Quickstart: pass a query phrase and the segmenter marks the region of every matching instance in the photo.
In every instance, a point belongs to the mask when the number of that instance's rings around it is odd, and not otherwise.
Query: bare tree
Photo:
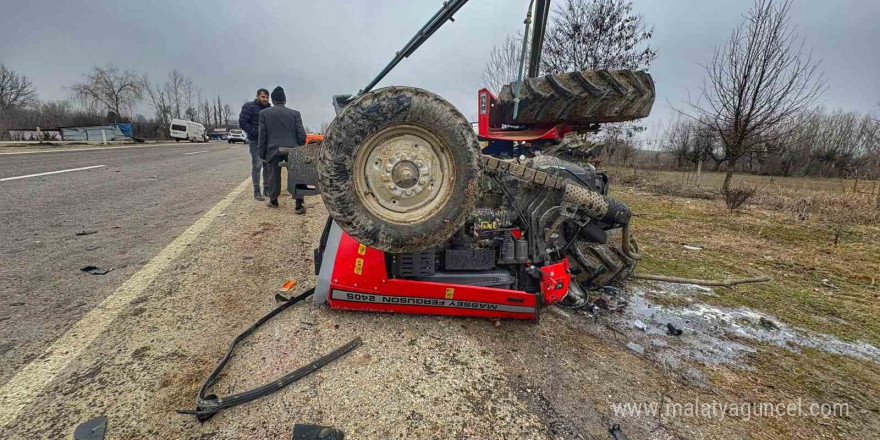
[[[862,177],[871,175],[879,158],[876,157],[878,145],[877,131],[880,124],[868,115],[839,110],[832,112],[818,111],[799,117],[791,128],[786,128],[786,136],[779,139],[769,150],[771,160],[777,167],[766,171],[770,173],[787,175],[791,173],[829,177]]]
[[[184,84],[186,80],[185,76],[176,69],[173,69],[169,74],[165,86],[165,92],[169,99],[171,104],[172,112],[174,118],[181,118],[181,117],[185,111]]]
[[[26,76],[19,74],[0,63],[0,109],[5,110],[9,110],[31,106],[37,103],[37,96],[34,88],[31,82]]]
[[[196,120],[204,125],[209,125],[209,115],[205,111],[205,107],[201,88],[196,88],[195,107],[196,105]]]
[[[482,75],[482,84],[496,94],[499,94],[503,86],[517,81],[519,70],[519,65],[522,49],[522,33],[515,36],[508,35],[500,45],[495,45],[489,55],[489,60],[483,70]]]
[[[222,101],[220,95],[217,95],[215,100],[209,104],[207,103],[209,110],[212,106],[213,116],[213,123],[215,127],[218,127],[228,125],[232,114],[232,109],[230,105]]]
[[[717,137],[713,131],[705,124],[699,123],[694,124],[694,132],[693,147],[688,153],[688,159],[695,164],[695,185],[698,189],[701,186],[702,164],[709,159],[713,159],[718,146]]]
[[[618,145],[617,150],[617,155],[621,161],[621,165],[626,167],[629,161],[635,157],[639,150],[638,146],[633,142],[633,139],[626,139]]]
[[[192,79],[186,78],[183,83],[183,93],[185,109],[184,113],[187,120],[197,121],[199,114],[198,110],[195,106],[199,103],[195,99],[197,95],[201,95],[201,90],[193,84]]]
[[[104,111],[109,115],[115,114],[119,117],[130,116],[132,108],[143,98],[143,85],[141,79],[134,73],[128,70],[122,71],[112,63],[102,67],[96,66],[91,74],[85,74],[85,81],[75,84],[70,87],[73,96],[79,101],[88,106]]]
[[[206,98],[201,104],[204,121],[203,123],[206,125],[210,125],[212,120],[212,109],[211,102]]]
[[[653,36],[653,27],[649,27],[644,21],[642,16],[633,12],[632,2],[628,0],[567,0],[564,6],[559,7],[548,30],[542,56],[542,69],[544,73],[553,74],[579,70],[622,69],[647,69],[657,56],[657,51],[646,44]]]
[[[825,87],[825,82],[818,68],[820,62],[814,62],[810,54],[804,54],[803,41],[798,38],[790,21],[791,0],[757,0],[747,14],[743,23],[734,29],[728,41],[717,50],[706,66],[707,77],[702,88],[699,101],[688,103],[694,112],[691,116],[713,130],[721,140],[728,166],[722,190],[728,190],[737,161],[762,147],[765,143],[785,134],[781,129],[787,122],[812,106]]]
[[[232,110],[231,106],[227,103],[223,103],[223,125],[230,125],[230,121],[232,120]]]
[[[681,168],[689,153],[693,147],[694,141],[694,123],[690,120],[685,120],[678,118],[667,129],[665,134],[666,139],[660,148],[675,157],[677,168]]]
[[[172,106],[166,88],[157,84],[153,85],[150,81],[146,74],[142,79],[142,87],[145,92],[151,106],[154,111],[154,117],[157,124],[156,128],[159,133],[165,133],[165,129],[170,126],[170,120],[172,116]]]

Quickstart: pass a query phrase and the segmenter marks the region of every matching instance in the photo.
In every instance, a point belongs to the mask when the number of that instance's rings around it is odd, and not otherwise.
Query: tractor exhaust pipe
[[[567,183],[564,190],[562,201],[577,205],[591,218],[604,223],[615,226],[620,225],[624,226],[629,223],[631,216],[631,212],[626,205],[612,198],[604,196],[601,194],[579,185]]]
[[[629,224],[632,214],[627,205],[612,198],[603,195],[584,187],[568,182],[565,187],[562,201],[578,205],[590,218],[610,225],[622,227],[622,239],[621,248],[625,255],[634,260],[640,260],[640,254],[633,248],[630,233]]]

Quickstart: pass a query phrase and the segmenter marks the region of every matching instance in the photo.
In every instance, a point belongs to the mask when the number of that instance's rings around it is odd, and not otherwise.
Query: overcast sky
[[[0,62],[32,79],[42,100],[66,98],[67,86],[77,81],[96,64],[112,63],[162,80],[172,67],[192,78],[208,97],[219,94],[237,110],[260,87],[284,86],[291,106],[301,110],[306,125],[316,128],[334,117],[329,97],[334,94],[352,93],[363,87],[443,3],[439,0],[210,0],[143,1],[125,0],[0,0]],[[528,0],[472,0],[409,59],[403,61],[380,85],[410,85],[429,89],[454,102],[471,120],[476,118],[476,96],[487,53],[508,34],[520,31]],[[866,112],[874,110],[880,97],[880,24],[880,0],[795,0],[793,19],[830,82],[822,101],[828,107]],[[654,126],[673,115],[667,103],[678,104],[697,92],[704,72],[700,66],[725,39],[751,3],[745,0],[634,0],[635,9],[656,29],[651,44],[660,54],[650,70],[656,83],[657,100],[647,125]]]

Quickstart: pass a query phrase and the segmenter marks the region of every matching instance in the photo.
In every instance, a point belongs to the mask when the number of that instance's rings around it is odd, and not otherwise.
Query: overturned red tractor
[[[608,177],[588,162],[572,163],[555,154],[564,149],[577,149],[585,134],[597,131],[599,124],[634,120],[648,116],[654,101],[654,85],[650,75],[640,71],[587,71],[537,76],[549,1],[535,1],[535,23],[525,79],[505,86],[497,98],[486,88],[477,92],[478,134],[460,111],[437,94],[413,87],[372,88],[467,2],[449,0],[374,80],[355,96],[334,96],[337,114],[321,143],[290,149],[288,162],[291,192],[321,195],[330,216],[315,255],[317,281],[315,300],[336,309],[535,319],[543,306],[562,301],[583,301],[586,289],[615,283],[631,273],[640,255],[630,232],[630,209],[608,195]]]

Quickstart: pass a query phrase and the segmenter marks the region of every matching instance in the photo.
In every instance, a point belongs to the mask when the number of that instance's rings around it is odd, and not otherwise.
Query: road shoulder
[[[238,333],[275,306],[273,295],[286,279],[296,279],[301,290],[313,283],[312,251],[327,215],[316,197],[308,199],[309,216],[293,216],[290,199],[283,199],[281,210],[271,210],[243,194],[132,303],[129,309],[50,385],[45,393],[24,411],[12,428],[13,438],[67,437],[78,422],[104,413],[110,420],[108,439],[157,435],[168,438],[196,438],[207,435],[223,438],[285,438],[294,422],[326,424],[342,427],[351,438],[386,438],[404,436],[412,438],[547,438],[544,427],[508,387],[504,370],[471,334],[467,320],[429,317],[333,312],[308,303],[290,309],[263,327],[230,363],[228,373],[215,389],[218,394],[237,392],[259,385],[301,366],[359,335],[365,344],[351,354],[311,376],[257,402],[223,412],[204,425],[173,411],[192,407],[197,389]]]

